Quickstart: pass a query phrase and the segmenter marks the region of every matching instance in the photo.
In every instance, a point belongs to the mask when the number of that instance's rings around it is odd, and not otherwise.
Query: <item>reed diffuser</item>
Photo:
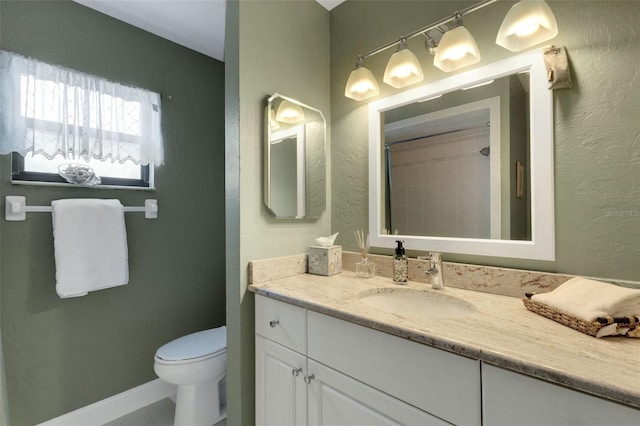
[[[375,276],[375,264],[369,261],[368,257],[369,245],[369,236],[367,232],[366,237],[362,230],[358,230],[354,232],[356,240],[358,244],[362,260],[356,263],[356,277],[363,278],[371,278]]]

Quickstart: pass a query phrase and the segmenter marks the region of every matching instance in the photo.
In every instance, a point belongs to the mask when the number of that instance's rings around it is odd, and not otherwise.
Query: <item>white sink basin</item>
[[[379,310],[395,314],[402,317],[422,319],[445,318],[454,318],[468,316],[476,312],[475,306],[461,299],[436,291],[418,290],[406,288],[381,288],[370,290],[360,293],[359,299],[362,303]]]

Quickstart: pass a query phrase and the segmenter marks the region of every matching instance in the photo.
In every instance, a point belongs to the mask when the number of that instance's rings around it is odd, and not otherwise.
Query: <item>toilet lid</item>
[[[156,357],[163,360],[170,361],[186,360],[208,356],[215,353],[226,349],[226,325],[222,327],[206,330],[187,335],[174,340],[164,345],[157,350]]]

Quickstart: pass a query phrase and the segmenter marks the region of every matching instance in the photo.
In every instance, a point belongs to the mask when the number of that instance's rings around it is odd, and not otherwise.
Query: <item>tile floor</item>
[[[175,406],[174,402],[170,398],[166,398],[157,402],[128,414],[112,421],[102,426],[173,426]],[[226,419],[224,419],[214,426],[226,426]]]

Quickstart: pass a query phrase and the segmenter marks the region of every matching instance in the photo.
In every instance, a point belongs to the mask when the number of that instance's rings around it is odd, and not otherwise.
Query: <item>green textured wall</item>
[[[0,329],[0,425],[9,425],[8,398],[6,384],[6,380],[4,364],[4,352],[3,348],[1,326]],[[0,1],[0,47],[2,44],[2,4]],[[0,284],[0,308],[2,299],[1,296],[2,290]],[[2,167],[0,163],[0,175],[2,172]],[[0,230],[2,227],[2,223],[0,220]],[[0,250],[0,260],[2,258]],[[0,269],[1,267],[1,260],[0,262]]]
[[[126,214],[131,281],[127,286],[94,292],[81,298],[61,299],[56,295],[51,220],[50,214],[29,214],[25,222],[2,223],[0,240],[2,297],[1,320],[11,419],[14,426],[32,425],[87,405],[154,379],[153,358],[156,349],[168,341],[184,334],[225,324],[224,177],[223,173],[224,145],[224,65],[220,62],[157,37],[70,1],[2,1],[1,48],[169,95],[174,99],[163,101],[163,129],[165,144],[166,165],[156,169],[156,191],[82,189],[11,185],[8,156],[0,159],[2,195],[26,195],[29,205],[48,205],[53,199],[84,197],[119,198],[124,205],[142,205],[145,198],[158,198],[159,216],[157,220],[145,220],[143,214]]]
[[[329,12],[313,0],[288,1],[258,0],[243,0],[228,2],[227,27],[227,48],[225,52],[225,65],[227,69],[227,137],[226,146],[227,200],[228,238],[229,257],[227,263],[228,384],[229,394],[228,425],[254,425],[254,307],[252,293],[247,292],[248,280],[247,267],[250,260],[304,253],[317,236],[330,234],[331,205],[328,201],[324,214],[317,220],[290,221],[276,221],[263,204],[263,115],[267,97],[277,92],[319,109],[328,117],[330,113],[329,82]],[[327,135],[327,160],[330,154],[330,139]]]
[[[637,77],[640,60],[640,8],[637,1],[564,1],[548,1],[557,18],[559,34],[551,43],[567,47],[572,67],[574,88],[555,91],[555,174],[556,262],[550,262],[445,254],[445,260],[567,273],[620,280],[640,280],[640,125],[640,81]],[[345,83],[358,55],[384,44],[476,2],[438,1],[364,1],[348,0],[331,12],[331,58],[332,140],[342,142],[332,145],[332,229],[348,237],[354,229],[368,227],[368,151],[367,102],[356,102],[343,96]],[[512,3],[501,1],[465,17],[464,24],[477,40],[482,56],[481,66],[513,55],[493,42],[501,21]],[[449,76],[432,66],[432,59],[425,52],[421,37],[409,41],[409,47],[421,57],[426,83]],[[375,56],[366,61],[366,66],[379,78],[382,98],[398,91],[380,82],[390,51]],[[345,248],[356,249],[355,242],[350,238]]]

